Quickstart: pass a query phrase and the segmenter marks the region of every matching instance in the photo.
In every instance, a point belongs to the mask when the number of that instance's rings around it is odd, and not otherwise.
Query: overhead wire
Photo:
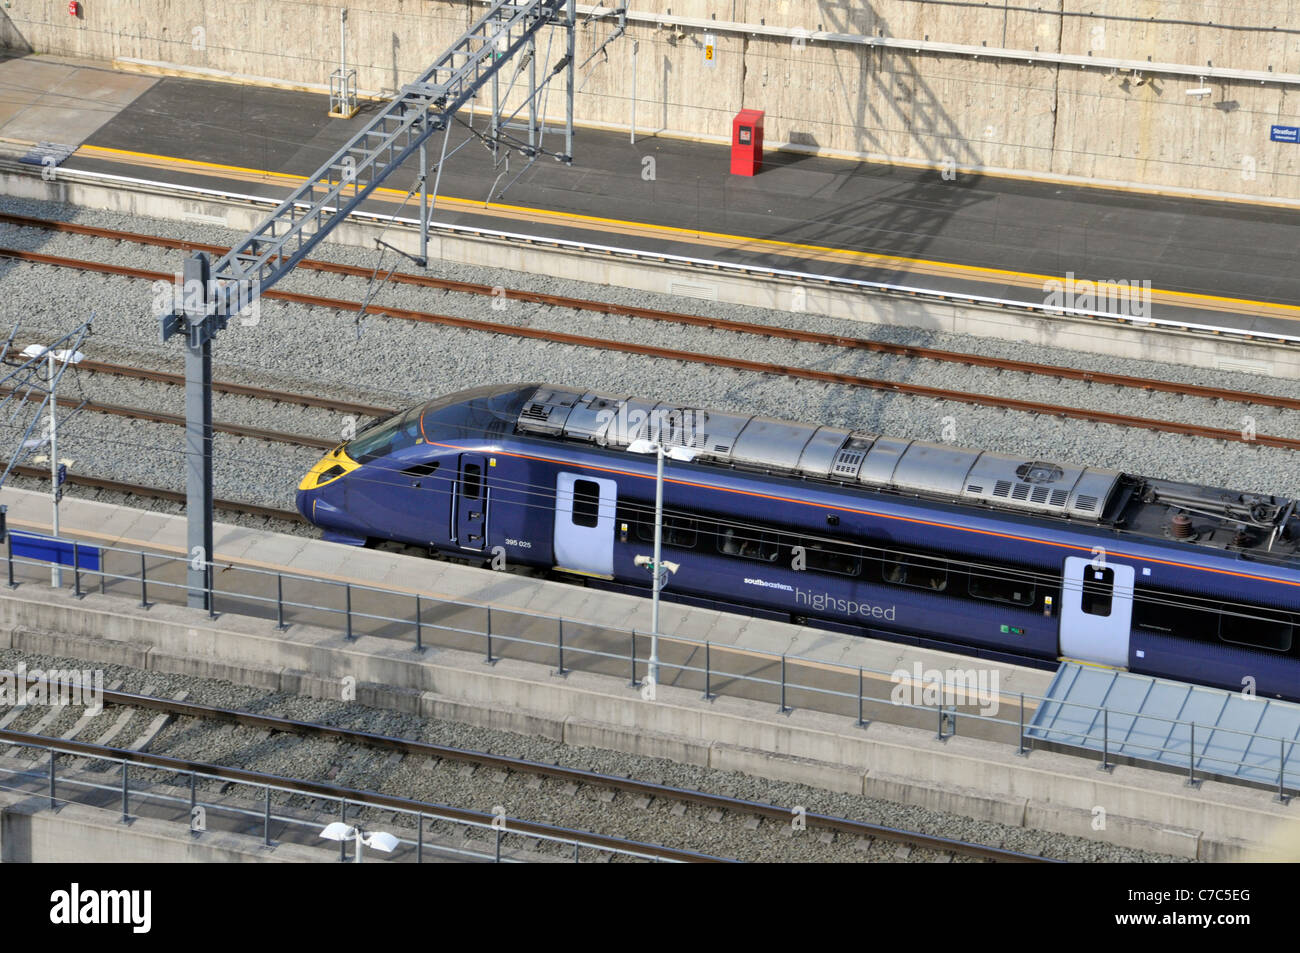
[[[860,560],[888,561],[924,567],[926,560],[936,560],[969,576],[1000,582],[1024,583],[1057,589],[1062,583],[1060,574],[1022,564],[991,563],[934,552],[924,552],[818,533],[805,526],[790,524],[765,524],[703,511],[680,505],[665,507],[666,521],[689,520],[706,524],[702,534],[717,536],[721,530],[731,530],[738,543],[772,544],[772,535],[782,538],[774,544],[777,551],[790,551],[792,539],[833,552],[847,550]],[[1278,622],[1275,618],[1255,614],[1269,607],[1217,598],[1202,600],[1188,594],[1165,594],[1152,589],[1150,594],[1135,597],[1135,601],[1165,607],[1218,612],[1223,615],[1258,622]],[[556,513],[560,494],[554,485],[521,480],[507,480],[495,474],[490,480],[484,474],[483,479],[489,489],[524,499],[510,499],[509,505],[538,511],[549,518]],[[420,486],[399,487],[390,480],[375,476],[362,476],[355,471],[345,476],[353,484],[371,484],[385,489],[430,493],[449,502],[452,495],[451,487],[461,479],[458,474],[440,472],[409,477],[420,481]],[[653,519],[654,511],[647,494],[646,500],[621,499],[616,510],[638,524]],[[401,477],[413,463],[387,465],[373,461],[362,466]],[[109,439],[108,443],[127,444],[143,449],[160,450],[182,456],[185,450]],[[776,560],[754,559],[732,553],[724,553],[760,565],[777,565]],[[286,464],[284,468],[300,477],[303,471]],[[491,449],[461,451],[491,455]],[[483,434],[499,437],[507,434],[485,430]],[[435,482],[443,485],[426,487],[424,482]],[[265,460],[250,461],[263,466],[267,465]],[[855,578],[844,573],[833,573],[847,578]],[[631,474],[648,479],[647,474]],[[692,487],[700,487],[698,483],[691,481]],[[835,487],[829,484],[825,488],[830,491]],[[670,484],[678,478],[669,477]]]

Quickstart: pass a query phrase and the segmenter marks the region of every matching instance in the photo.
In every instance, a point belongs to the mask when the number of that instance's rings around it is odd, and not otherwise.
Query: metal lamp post
[[[658,676],[659,596],[663,579],[663,570],[661,561],[662,533],[663,485],[665,451],[661,442],[656,442],[656,478],[655,517],[653,551],[652,621],[651,649],[648,673],[652,683],[658,685]]]
[[[30,345],[22,351],[24,356],[33,357],[45,356],[48,361],[48,372],[50,384],[49,417],[49,430],[52,512],[52,536],[57,539],[60,534],[59,505],[61,495],[57,435],[57,400],[58,364],[75,365],[84,360],[84,355],[78,351],[66,349],[52,350],[41,345]],[[53,587],[62,587],[61,563],[56,559],[51,562],[51,583]]]
[[[353,826],[340,822],[332,822],[322,830],[320,836],[325,839],[344,842],[349,839],[353,839],[355,843],[354,863],[361,863],[363,846],[367,846],[390,854],[400,843],[392,834],[380,831],[367,833],[359,826]]]
[[[639,440],[628,448],[633,452],[656,452],[656,481],[653,556],[648,559],[644,556],[637,556],[634,561],[637,566],[647,566],[652,571],[652,603],[651,646],[648,668],[648,678],[651,684],[657,685],[659,664],[658,649],[660,593],[667,573],[675,573],[680,566],[676,563],[661,560],[662,542],[664,462],[669,455],[677,459],[690,459],[694,454],[684,453],[679,448],[667,449],[659,439],[653,442]]]

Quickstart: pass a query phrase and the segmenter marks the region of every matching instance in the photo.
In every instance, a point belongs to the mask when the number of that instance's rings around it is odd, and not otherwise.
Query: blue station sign
[[[1271,127],[1270,140],[1277,142],[1300,143],[1300,126],[1272,125]]]

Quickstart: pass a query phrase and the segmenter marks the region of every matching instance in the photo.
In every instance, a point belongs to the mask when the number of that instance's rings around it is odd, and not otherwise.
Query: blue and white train
[[[298,486],[297,509],[330,540],[358,544],[391,539],[456,557],[485,560],[503,551],[508,562],[552,569],[610,588],[647,593],[650,574],[635,561],[652,553],[657,442],[670,450],[664,485],[663,558],[681,566],[666,582],[665,598],[882,638],[1042,665],[1068,658],[1164,677],[1300,700],[1300,648],[1292,642],[1300,601],[1300,527],[1293,500],[800,423],[710,411],[549,385],[525,384],[472,389],[438,399],[373,424],[318,462]]]

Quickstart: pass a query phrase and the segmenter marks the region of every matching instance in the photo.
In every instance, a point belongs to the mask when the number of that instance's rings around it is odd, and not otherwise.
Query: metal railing
[[[681,862],[678,858],[658,854],[655,845],[619,846],[602,837],[583,837],[582,832],[548,833],[536,825],[404,798],[359,791],[333,795],[326,785],[296,779],[75,742],[51,740],[0,729],[0,742],[36,752],[36,762],[46,755],[44,766],[35,765],[25,770],[4,769],[16,790],[24,780],[30,793],[46,798],[51,811],[71,803],[117,812],[124,823],[141,816],[178,820],[197,836],[215,828],[215,819],[224,819],[223,831],[259,834],[264,847],[273,847],[272,826],[278,826],[281,841],[321,847],[322,816],[357,825],[366,810],[384,813],[386,828],[399,816],[397,849],[385,859],[423,863],[427,854],[457,859],[512,863],[554,859],[557,854],[581,863],[584,848],[589,859],[603,853],[631,860]],[[57,771],[59,756],[77,764],[77,774]],[[339,841],[340,861],[347,860],[348,841]],[[302,808],[273,802],[306,799]],[[553,849],[546,858],[536,852],[542,842]],[[231,784],[247,797],[230,796]],[[463,835],[459,845],[448,834]],[[202,785],[212,782],[211,797]]]
[[[1195,785],[1197,771],[1264,785],[1241,771],[1260,772],[1261,755],[1236,760],[1211,753],[1209,733],[1247,738],[1243,752],[1278,751],[1275,784],[1278,800],[1288,800],[1300,777],[1287,780],[1287,762],[1300,740],[1214,726],[1196,749],[1196,722],[1026,693],[966,691],[955,681],[916,680],[913,672],[848,666],[795,654],[778,654],[660,633],[659,685],[649,683],[649,632],[310,576],[217,562],[206,565],[208,615],[215,620],[220,611],[272,619],[281,631],[299,623],[341,630],[348,641],[364,634],[412,642],[416,652],[432,647],[479,651],[488,665],[504,659],[553,664],[558,675],[579,671],[621,676],[649,702],[662,686],[699,691],[710,700],[722,695],[775,704],[783,715],[799,707],[848,717],[864,729],[875,719],[915,727],[935,726],[940,742],[956,735],[961,723],[965,734],[1014,744],[1019,754],[1028,754],[1036,741],[1099,753],[1105,770],[1116,753],[1169,767],[1168,755],[1186,760],[1189,782]],[[71,543],[72,590],[79,598],[85,594],[84,575],[97,580],[101,593],[138,593],[140,607],[150,607],[152,594],[174,595],[176,604],[184,604],[188,585],[164,577],[170,568],[183,580],[188,561],[182,556],[114,547],[95,547],[100,566],[92,571],[80,565],[81,544]],[[1101,745],[1087,745],[1091,732],[1032,724],[1032,716],[1044,703],[1092,713],[1090,724],[1102,724]],[[1128,737],[1112,747],[1111,720],[1140,719],[1168,724],[1165,743],[1148,743]],[[14,555],[12,532],[5,543],[9,587],[17,588],[16,566],[48,567],[48,561]],[[309,600],[303,592],[322,591],[329,597]],[[1015,716],[1000,716],[1009,701]],[[405,605],[403,614],[392,614],[393,607]]]
[[[352,118],[358,110],[357,70],[338,68],[331,73],[329,87],[329,116],[339,118]]]

